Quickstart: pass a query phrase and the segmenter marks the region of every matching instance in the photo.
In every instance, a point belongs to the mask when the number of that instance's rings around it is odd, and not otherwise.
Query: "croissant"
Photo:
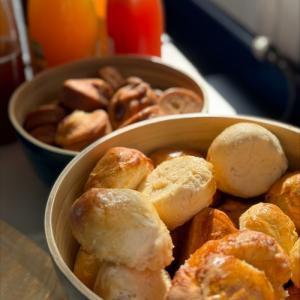
[[[294,284],[299,288],[300,288],[300,239],[299,237],[297,241],[294,245],[290,253],[290,260],[291,264],[292,274],[291,278]]]

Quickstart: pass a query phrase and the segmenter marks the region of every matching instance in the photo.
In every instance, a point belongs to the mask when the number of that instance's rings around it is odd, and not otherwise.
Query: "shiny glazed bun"
[[[95,255],[99,261],[106,261],[124,265],[139,270],[159,270],[169,265],[172,260],[172,243],[170,235],[164,224],[160,219],[154,207],[146,196],[136,191],[127,189],[105,189],[93,188],[86,192],[73,203],[71,210],[71,227],[74,236],[81,245],[89,252]]]
[[[138,271],[122,265],[116,265],[111,263],[103,262],[100,266],[97,278],[94,287],[94,292],[101,297],[106,300],[126,299],[127,300],[163,300],[170,285],[170,279],[167,273],[163,270],[151,271],[147,270],[143,271]]]
[[[95,255],[91,254],[87,252],[81,247],[80,247],[77,254],[74,265],[74,269],[73,271],[77,278],[88,287],[91,289],[93,288],[98,271],[99,267],[99,263]]]
[[[252,299],[261,300],[278,300],[284,298],[277,298],[273,288],[264,272],[257,269],[246,262],[232,256],[225,256],[221,254],[214,254],[207,257],[202,265],[191,267],[187,264],[181,267],[172,281],[172,284],[166,298],[168,300],[199,300],[197,299],[210,300],[218,299],[227,300],[248,300]]]
[[[298,237],[294,223],[291,220],[279,207],[273,204],[267,203],[259,203],[252,206],[245,212],[241,215],[240,220],[240,229],[246,229],[258,231],[262,232],[273,237],[285,251],[288,255],[296,241]]]
[[[153,170],[153,166],[151,160],[138,150],[122,147],[114,147],[109,149],[99,161],[91,172],[86,183],[85,190],[95,187],[100,188],[123,188],[136,189],[142,180]]]
[[[271,186],[286,170],[288,166],[287,160],[281,145],[277,137],[262,126],[250,123],[238,123],[228,127],[215,138],[209,148],[207,158],[214,166],[217,185],[220,190],[227,193],[244,198],[255,197],[268,191]]]
[[[142,193],[147,195],[157,210],[160,217],[165,223],[170,230],[174,229],[187,221],[194,215],[202,209],[210,205],[216,190],[216,186],[213,174],[212,165],[203,159],[192,156],[184,156],[165,161],[160,164],[146,179],[141,188]]]
[[[294,284],[299,288],[300,288],[300,238],[298,238],[298,239],[294,245],[290,253],[290,260],[291,264],[292,274],[291,278]]]
[[[282,285],[290,279],[291,271],[288,257],[276,241],[275,239],[263,233],[249,230],[244,230],[239,232],[228,235],[221,239],[207,242],[190,257],[187,262],[191,267],[202,265],[206,257],[212,253],[217,253],[227,255],[231,255],[243,260],[258,269],[265,272],[266,275],[276,289],[280,289]]]
[[[295,224],[297,230],[300,235],[300,172],[298,171],[292,173],[288,173],[280,179],[276,181],[269,191],[266,196],[266,201],[274,204],[281,208],[282,211],[290,217]]]

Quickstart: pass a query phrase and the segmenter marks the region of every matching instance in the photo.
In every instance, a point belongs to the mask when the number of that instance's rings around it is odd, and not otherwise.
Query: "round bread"
[[[300,234],[300,172],[298,171],[292,173],[288,173],[280,179],[276,181],[269,191],[266,196],[266,201],[274,204],[281,208],[282,211],[289,216],[294,223],[299,234]]]
[[[250,123],[238,123],[228,127],[215,138],[209,148],[207,158],[213,165],[215,170],[215,176],[218,188],[222,191],[239,197],[246,198],[257,196],[268,191],[271,186],[286,170],[288,165],[286,157],[279,141],[276,136],[262,126]]]
[[[74,236],[84,249],[93,254],[97,257],[99,261],[106,261],[124,265],[139,270],[146,270],[144,269],[157,270],[162,269],[171,263],[172,259],[172,243],[170,235],[166,227],[159,217],[154,207],[146,196],[136,191],[127,189],[105,189],[93,188],[84,193],[81,197],[76,200],[71,209],[71,227]]]
[[[209,241],[196,251],[187,261],[190,266],[200,266],[205,262],[205,258],[212,253],[217,253],[227,255],[231,255],[243,260],[258,269],[264,271],[276,291],[277,290],[282,289],[282,285],[286,283],[290,279],[291,273],[289,259],[287,255],[276,241],[275,239],[263,233],[249,230],[244,230],[239,232],[227,235],[223,239]]]
[[[101,263],[94,287],[94,292],[101,297],[106,300],[126,299],[127,300],[163,300],[170,285],[170,280],[167,273],[163,270],[151,271],[147,270],[143,271],[138,271],[134,269],[131,269],[122,265],[117,265],[110,263],[104,262]]]
[[[87,252],[81,247],[80,247],[77,254],[74,265],[74,269],[73,271],[77,278],[88,287],[91,289],[93,288],[98,271],[99,267],[99,263],[95,255],[91,254]]]
[[[212,165],[202,158],[191,156],[182,156],[161,163],[146,179],[141,188],[142,192],[147,195],[154,205],[158,212],[160,217],[165,223],[170,230],[174,229],[187,221],[203,208],[210,205],[216,190],[216,186],[213,174]]]
[[[298,239],[294,245],[290,253],[290,260],[291,264],[292,274],[291,278],[294,284],[299,288],[300,288],[300,238],[298,238]]]
[[[174,277],[171,287],[166,298],[168,300],[196,300],[200,299],[211,300],[217,299],[236,300],[276,300],[283,299],[283,297],[278,298],[264,272],[257,269],[245,262],[232,256],[226,256],[220,254],[216,255],[211,255],[207,257],[204,264],[200,266],[191,267],[187,264],[181,267]]]
[[[265,203],[259,203],[252,206],[245,212],[241,215],[240,220],[240,229],[247,229],[262,232],[273,237],[285,251],[288,255],[296,241],[298,237],[295,226],[291,219],[285,214],[284,214],[280,208],[273,204]]]
[[[98,162],[90,174],[85,186],[85,190],[95,187],[100,188],[121,188],[136,189],[142,180],[153,170],[153,166],[151,160],[148,158],[141,152],[137,150],[123,147],[113,147],[108,150]]]

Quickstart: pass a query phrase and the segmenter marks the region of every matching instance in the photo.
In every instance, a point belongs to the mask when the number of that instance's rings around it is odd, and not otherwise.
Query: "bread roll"
[[[264,272],[257,269],[246,262],[232,256],[225,256],[221,254],[208,256],[205,260],[204,264],[195,267],[191,267],[187,264],[181,267],[174,277],[171,287],[166,298],[168,300],[196,300],[200,299],[207,300],[221,299],[228,300],[276,300],[283,299],[283,297],[278,298],[272,286],[266,276]]]
[[[212,166],[208,162],[201,158],[190,156],[183,156],[166,161],[160,164],[146,179],[141,189],[144,194],[148,196],[154,205],[158,212],[160,217],[165,223],[170,230],[174,229],[187,221],[194,215],[202,209],[210,205],[212,201],[213,196],[216,191],[216,186],[213,174]]]
[[[136,189],[142,180],[153,170],[153,166],[151,160],[148,158],[141,152],[137,150],[123,147],[114,147],[109,149],[99,161],[91,172],[85,186],[85,190],[95,187],[100,188],[123,188]]]
[[[266,129],[261,126],[250,123],[238,123],[227,128],[214,139],[208,150],[207,159],[213,164],[218,188],[222,191],[230,194],[244,198],[253,197],[267,192],[273,183],[284,174],[288,166],[287,159],[280,143],[276,136]]]
[[[74,265],[74,269],[73,271],[77,278],[89,288],[92,289],[94,285],[95,281],[98,271],[99,267],[99,263],[95,255],[91,254],[86,251],[81,247],[80,247],[77,254]]]
[[[94,287],[94,292],[101,297],[106,300],[126,299],[127,300],[163,300],[170,285],[170,280],[167,273],[163,270],[151,271],[147,270],[143,271],[138,271],[134,269],[131,269],[122,265],[116,265],[111,263],[103,262],[100,266],[97,278]]]
[[[103,110],[96,110],[90,113],[85,112],[77,110],[67,116],[59,123],[56,134],[55,138],[55,142],[60,146],[66,149],[77,151],[81,150],[99,138],[111,132],[111,126],[108,117],[107,113]]]
[[[296,241],[298,237],[294,223],[291,220],[286,214],[284,214],[280,208],[273,204],[267,203],[259,203],[252,206],[245,212],[241,215],[240,220],[240,229],[246,229],[258,231],[262,232],[273,237],[285,251],[288,255]]]
[[[211,208],[205,208],[194,216],[190,222],[188,231],[187,235],[187,239],[184,245],[182,254],[181,259],[182,264],[193,253],[205,243],[210,240],[220,239],[229,234],[234,233],[238,231],[237,229],[227,215],[223,212],[217,209]]]
[[[245,230],[228,235],[221,239],[207,242],[190,257],[187,262],[191,267],[196,266],[200,266],[208,255],[212,253],[220,253],[226,255],[231,255],[243,260],[258,269],[264,271],[270,281],[276,290],[281,288],[290,278],[291,272],[288,256],[286,254],[276,241],[275,239],[263,233],[249,230]]]
[[[297,230],[300,235],[300,172],[298,171],[292,173],[288,173],[280,179],[276,181],[269,191],[266,196],[266,201],[274,204],[280,207],[282,211],[290,217],[295,224]]]
[[[106,261],[124,265],[139,270],[159,270],[169,265],[172,260],[172,243],[170,235],[164,224],[160,219],[154,207],[146,196],[136,191],[127,189],[104,189],[94,188],[89,190],[76,200],[71,209],[71,227],[74,236],[81,245],[89,252],[95,255],[99,261]]]
[[[180,148],[166,147],[168,148],[163,148],[156,151],[155,151],[149,155],[150,159],[152,160],[155,167],[164,161],[178,157],[184,156],[187,155],[199,157],[203,157],[198,151],[191,149],[184,148]]]
[[[290,252],[290,260],[291,264],[292,274],[291,278],[294,284],[299,288],[300,288],[300,238],[298,238],[298,239]]]

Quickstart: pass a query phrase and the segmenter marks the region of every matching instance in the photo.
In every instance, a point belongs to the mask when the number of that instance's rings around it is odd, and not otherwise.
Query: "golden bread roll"
[[[164,161],[183,156],[187,155],[199,157],[204,157],[197,151],[192,149],[182,148],[177,148],[169,147],[167,148],[163,148],[156,151],[155,151],[148,156],[152,160],[155,167]]]
[[[214,139],[208,150],[207,158],[214,166],[217,185],[220,190],[227,193],[244,198],[254,197],[267,192],[273,183],[284,174],[288,166],[287,159],[280,143],[276,136],[262,126],[250,123],[238,123],[228,127]]]
[[[80,247],[77,254],[74,265],[74,269],[73,271],[77,278],[89,288],[92,289],[94,285],[96,277],[98,273],[99,265],[99,263],[95,255],[91,254],[87,252],[81,247]]]
[[[94,287],[94,292],[101,297],[106,300],[126,299],[127,300],[163,300],[170,285],[170,279],[166,271],[162,270],[152,271],[148,270],[140,271],[121,265],[116,265],[111,263],[103,262],[100,266],[97,278]]]
[[[208,207],[210,208],[205,208],[195,215],[189,223],[189,227],[181,258],[181,264],[193,253],[205,243],[210,240],[214,240],[222,238],[228,234],[234,233],[238,231],[237,229],[227,215],[223,212],[217,209],[212,208]]]
[[[274,204],[280,207],[282,211],[290,217],[295,224],[297,230],[300,235],[300,172],[298,171],[292,173],[288,173],[280,179],[276,181],[269,191],[266,196],[266,201]]]
[[[270,281],[276,289],[280,289],[282,285],[286,283],[290,279],[291,273],[289,258],[277,242],[272,237],[260,232],[248,230],[244,230],[236,233],[230,234],[221,239],[209,241],[196,251],[187,261],[190,266],[200,266],[208,255],[212,253],[218,253],[226,255],[232,255],[248,263],[258,269],[264,271]]]
[[[96,110],[90,113],[82,111],[76,110],[67,116],[59,123],[56,134],[55,138],[55,142],[60,146],[66,149],[77,151],[81,150],[99,138],[111,132],[111,126],[108,117],[107,113],[103,110]]]
[[[190,156],[184,156],[168,160],[160,164],[146,179],[141,188],[141,191],[148,196],[158,212],[160,217],[165,223],[170,231],[186,222],[194,215],[202,209],[210,205],[216,190],[216,186],[213,174],[212,165],[201,158]]]
[[[99,261],[106,261],[124,265],[139,270],[146,270],[144,269],[157,270],[162,269],[171,263],[172,259],[172,243],[170,235],[166,227],[159,217],[154,207],[146,196],[136,191],[127,189],[104,189],[94,188],[87,191],[73,203],[71,210],[71,227],[74,236],[81,245],[89,252],[95,255]]]
[[[239,226],[239,219],[242,214],[250,207],[254,204],[251,202],[241,199],[241,201],[239,201],[230,197],[231,198],[227,197],[225,199],[217,208],[227,214],[229,217],[238,228]]]
[[[292,272],[292,274],[291,278],[294,284],[299,288],[300,288],[300,238],[298,238],[291,251],[290,252],[290,260]]]
[[[153,166],[151,160],[148,158],[141,152],[137,150],[123,147],[114,147],[109,149],[99,161],[91,172],[85,186],[85,190],[95,187],[100,188],[123,188],[136,189],[142,180],[153,170]]]
[[[278,298],[271,284],[263,271],[257,269],[246,262],[232,256],[225,256],[221,254],[207,256],[203,265],[191,267],[187,263],[178,270],[172,282],[171,288],[169,290],[166,299],[169,300],[212,300],[216,299],[227,300],[274,300],[285,299],[282,297]]]
[[[299,300],[300,298],[300,288],[297,288],[297,287],[293,285],[294,286],[290,286],[287,290],[287,291],[289,295],[286,299],[289,300]]]
[[[247,229],[262,232],[273,237],[285,251],[288,255],[296,241],[298,237],[294,223],[291,220],[279,207],[273,204],[267,203],[259,203],[252,206],[245,212],[241,215],[240,220],[240,229]]]

